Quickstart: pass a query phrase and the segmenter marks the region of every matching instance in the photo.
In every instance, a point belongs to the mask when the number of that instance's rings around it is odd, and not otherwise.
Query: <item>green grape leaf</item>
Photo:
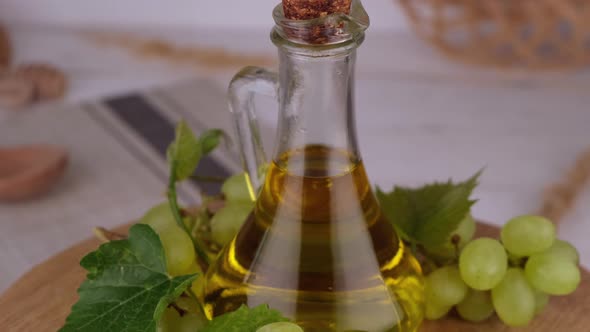
[[[385,216],[390,220],[402,238],[414,245],[418,244],[428,249],[435,249],[445,244],[476,201],[469,198],[477,185],[481,172],[479,172],[464,182],[456,184],[452,182],[430,184],[418,189],[405,188],[396,186],[393,191],[387,193],[378,188],[376,193]]]
[[[225,135],[224,131],[220,129],[213,129],[205,132],[199,139],[201,143],[202,149],[204,154],[208,154],[212,152],[216,148],[218,147]]]
[[[114,241],[104,244],[96,251],[83,258],[80,265],[88,271],[87,278],[78,289],[79,301],[74,305],[65,325],[59,332],[81,331],[88,332],[114,331],[119,332],[156,332],[157,325],[166,307],[183,293],[198,276],[192,275],[170,278],[166,273],[166,261],[163,247],[158,236],[148,225],[139,224],[132,227],[126,240]]]
[[[167,153],[168,160],[173,170],[176,181],[181,181],[192,175],[203,155],[202,147],[197,138],[187,124],[183,121],[181,121],[176,128],[176,135],[175,139],[168,148]]]
[[[185,121],[181,121],[176,128],[176,135],[175,139],[168,148],[167,153],[167,157],[173,173],[172,175],[176,181],[183,181],[192,175],[203,157],[213,151],[219,144],[224,134],[222,130],[217,129],[209,130],[203,133],[198,139]]]
[[[280,312],[271,309],[266,305],[261,305],[251,309],[245,306],[240,307],[238,310],[218,317],[214,319],[203,329],[199,332],[256,332],[257,329],[268,324],[279,322],[289,321],[290,320],[282,316]]]

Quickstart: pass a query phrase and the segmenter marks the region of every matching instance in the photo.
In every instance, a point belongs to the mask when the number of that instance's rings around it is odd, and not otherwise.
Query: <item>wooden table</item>
[[[0,299],[0,331],[13,332],[21,331],[52,332],[60,328],[63,324],[71,306],[77,300],[76,289],[85,277],[85,272],[78,264],[79,260],[86,254],[96,248],[99,244],[97,240],[93,239],[81,243],[67,250],[33,269],[8,290]],[[541,332],[565,331],[572,332],[587,332],[590,321],[590,299],[590,274],[585,272],[581,286],[575,294],[565,297],[553,297],[548,307],[542,315],[535,319],[529,327],[517,330],[506,327],[495,318],[491,319],[484,324],[473,324],[453,319],[447,319],[443,321],[426,322],[420,332],[496,332],[500,331]],[[483,236],[497,236],[497,229],[481,224],[477,233]],[[118,232],[125,232],[128,227],[122,227]]]

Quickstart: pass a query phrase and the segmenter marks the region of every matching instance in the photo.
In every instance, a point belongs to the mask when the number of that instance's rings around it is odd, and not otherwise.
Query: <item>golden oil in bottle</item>
[[[362,163],[345,152],[321,146],[310,146],[283,154],[270,165],[255,208],[238,235],[224,250],[216,263],[208,272],[202,297],[207,315],[211,318],[236,309],[244,304],[253,307],[264,303],[291,318],[308,332],[346,331],[389,332],[412,332],[417,330],[423,316],[423,282],[419,264],[399,239],[389,223],[383,216],[369,183]]]

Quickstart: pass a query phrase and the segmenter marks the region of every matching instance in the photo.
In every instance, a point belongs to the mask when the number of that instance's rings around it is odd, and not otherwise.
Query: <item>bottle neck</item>
[[[358,162],[360,158],[356,136],[354,101],[354,77],[356,53],[356,49],[348,49],[343,52],[326,56],[311,56],[293,52],[286,49],[279,49],[280,63],[279,73],[280,85],[279,95],[280,107],[276,146],[273,159],[277,161],[293,151],[302,151],[311,146],[322,147],[332,151],[337,151],[347,155],[352,163]]]

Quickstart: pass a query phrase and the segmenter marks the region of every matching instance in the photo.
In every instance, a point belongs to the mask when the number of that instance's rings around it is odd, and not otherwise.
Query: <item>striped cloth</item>
[[[166,149],[174,137],[174,125],[181,119],[185,119],[197,134],[211,128],[222,128],[229,132],[232,127],[223,89],[204,81],[193,81],[140,94],[132,94],[101,101],[40,111],[24,112],[0,122],[0,145],[5,146],[40,143],[56,144],[66,147],[70,153],[70,166],[64,178],[49,194],[27,202],[0,204],[0,293],[31,267],[58,252],[91,235],[91,228],[97,226],[114,227],[138,218],[151,206],[164,201],[168,175],[168,167],[165,156]],[[224,146],[202,161],[197,171],[201,176],[225,176],[239,170],[237,153]],[[212,194],[219,191],[219,184],[189,182],[179,188],[179,198],[186,204],[198,204],[200,191]]]

